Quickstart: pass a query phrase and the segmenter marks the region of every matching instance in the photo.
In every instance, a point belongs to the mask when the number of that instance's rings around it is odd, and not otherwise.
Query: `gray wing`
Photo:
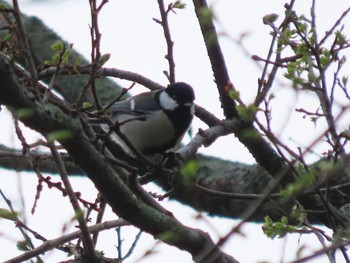
[[[153,92],[150,92],[142,93],[126,100],[117,102],[110,107],[110,109],[114,114],[118,114],[119,112],[124,113],[138,114],[139,113],[143,114],[146,113],[159,110],[161,109],[159,105],[154,98],[157,92],[157,91]]]
[[[140,116],[144,116],[144,115],[153,111],[156,111],[161,109],[159,105],[154,98],[154,97],[158,91],[153,92],[147,92],[139,94],[123,101],[119,101],[113,104],[108,110],[111,113],[109,117],[111,121],[123,121],[129,118]],[[103,118],[93,117],[88,117],[88,122],[93,125],[96,125],[106,123],[106,122]]]

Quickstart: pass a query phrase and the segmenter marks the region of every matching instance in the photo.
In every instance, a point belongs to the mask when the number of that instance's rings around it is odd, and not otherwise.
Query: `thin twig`
[[[82,235],[82,230],[78,230],[73,232],[59,237],[55,239],[48,240],[44,243],[36,248],[30,251],[24,253],[14,258],[11,258],[3,263],[17,263],[25,261],[42,254],[48,251],[50,251],[54,248],[61,246],[69,242],[78,238]],[[130,224],[123,219],[114,220],[108,221],[95,225],[88,227],[89,232],[93,234],[102,231],[107,230],[121,226],[126,226]]]
[[[216,244],[217,247],[220,247],[229,240],[229,239],[234,233],[238,233],[245,222],[247,222],[261,206],[263,204],[268,200],[270,196],[276,188],[280,185],[282,180],[284,180],[284,177],[289,174],[290,167],[286,167],[284,170],[280,170],[278,174],[276,176],[276,180],[273,181],[268,184],[265,188],[265,192],[262,197],[258,199],[242,213],[241,217],[243,218],[240,222],[223,236],[220,238]],[[204,261],[210,259],[211,256],[213,256],[213,250],[207,250],[209,251],[205,251],[205,253],[203,256],[203,262],[210,262],[208,261]]]
[[[54,160],[57,166],[62,181],[67,191],[70,201],[72,205],[82,233],[82,237],[86,255],[86,257],[90,259],[94,262],[95,255],[94,246],[90,234],[89,230],[83,216],[83,212],[81,209],[76,196],[71,185],[65,168],[64,163],[59,154],[59,153],[53,143],[50,143],[50,150],[52,154]]]
[[[13,0],[14,14],[18,28],[19,34],[18,36],[23,46],[23,50],[24,56],[29,67],[29,71],[31,74],[32,85],[36,85],[37,81],[37,73],[34,60],[34,55],[33,57],[32,51],[30,47],[29,41],[26,35],[24,28],[23,22],[21,17],[21,13],[18,2],[17,0]]]
[[[96,225],[101,223],[107,206],[107,202],[103,197],[101,193],[98,193],[98,199],[100,204],[99,209],[99,211],[96,218]],[[97,232],[93,234],[93,242],[95,246],[96,246],[99,234],[99,232]]]
[[[91,68],[89,80],[83,89],[79,99],[79,105],[81,105],[83,101],[86,91],[91,88],[92,97],[97,110],[101,110],[102,109],[96,89],[95,78],[96,80],[96,71],[103,65],[100,65],[101,59],[102,58],[100,48],[101,36],[102,36],[99,29],[98,18],[99,13],[104,5],[109,1],[107,0],[103,0],[98,7],[95,0],[89,0],[90,7],[91,23],[90,29],[91,41]]]
[[[273,30],[273,34],[270,46],[262,74],[260,78],[259,78],[257,95],[253,105],[259,106],[261,102],[265,99],[268,93],[272,87],[278,70],[281,68],[281,52],[276,51],[275,61],[272,63],[273,67],[270,73],[269,73],[267,81],[265,81],[265,77],[266,77],[269,64],[268,62],[271,58],[274,52],[275,43],[277,38],[285,28],[289,25],[288,21],[289,21],[290,12],[287,12],[293,9],[295,0],[293,0],[287,5],[286,16],[279,27],[277,28],[274,24],[270,24]],[[280,44],[277,44],[277,51],[280,47]]]
[[[117,246],[116,244],[118,255],[118,259],[121,259],[123,257],[122,250],[122,245],[123,241],[121,235],[121,227],[117,227],[116,229],[117,237]]]
[[[113,77],[132,81],[142,85],[150,89],[151,90],[155,90],[164,88],[165,87],[140,74],[133,72],[119,69],[115,68],[106,68],[100,67],[96,72],[96,77]],[[38,76],[40,80],[47,78],[52,76],[56,70],[56,67],[49,67],[39,72]],[[88,65],[75,68],[75,72],[86,75],[91,74],[92,65]],[[63,75],[70,75],[74,72],[72,67],[67,66],[60,72],[62,76]]]
[[[194,186],[199,189],[203,192],[211,196],[216,197],[233,199],[240,200],[256,200],[264,197],[266,195],[260,194],[244,194],[227,192],[219,191],[207,188],[207,187],[198,184],[198,183],[194,185]],[[276,199],[281,197],[280,194],[270,194],[269,198],[276,198]]]
[[[312,231],[318,239],[320,243],[324,249],[328,247],[327,246],[325,242],[324,238],[318,229],[317,229],[310,224],[306,218],[303,223],[310,229],[312,230]],[[330,263],[335,263],[334,256],[334,251],[328,251],[324,253],[326,254],[328,258]]]
[[[168,78],[170,83],[174,83],[175,81],[175,64],[173,52],[174,43],[172,40],[169,26],[168,19],[169,10],[171,10],[171,4],[169,5],[168,10],[165,10],[164,1],[162,0],[157,0],[161,16],[161,21],[159,21],[163,29],[164,35],[166,41],[167,47],[167,53],[165,57],[168,61],[169,67],[169,72],[167,75]]]
[[[334,24],[331,29],[326,31],[325,35],[321,40],[319,43],[320,46],[322,46],[326,40],[327,40],[330,35],[332,35],[332,34],[340,24],[343,19],[347,16],[350,11],[350,7],[344,11],[340,17]]]
[[[299,263],[308,262],[312,259],[314,259],[336,249],[343,246],[348,246],[350,245],[350,241],[337,241],[339,242],[335,242],[331,245],[325,248],[320,249],[316,251],[313,251],[311,255],[300,258],[294,261],[290,261],[290,263]]]
[[[188,160],[192,155],[196,153],[198,149],[202,146],[208,147],[219,137],[234,133],[239,127],[239,121],[235,120],[228,120],[226,121],[222,121],[221,124],[213,126],[206,130],[200,130],[192,140],[188,144],[177,151],[176,154],[179,154],[183,160]]]
[[[115,68],[100,68],[96,73],[96,77],[100,77],[102,76],[107,77],[112,77],[129,80],[144,86],[151,90],[156,90],[165,88],[164,86],[144,76],[137,73],[123,70]],[[195,107],[195,113],[198,118],[204,122],[209,126],[217,125],[221,123],[221,120],[208,111],[204,108],[197,105]],[[44,79],[52,76],[56,70],[56,67],[51,67],[39,72],[39,79]],[[82,67],[76,68],[76,72],[79,72],[79,74],[90,74],[91,70],[91,65]],[[67,67],[61,70],[60,75],[68,75],[72,74],[72,68]]]
[[[125,254],[126,255],[122,257],[122,261],[123,261],[132,255],[133,252],[136,247],[136,245],[140,239],[141,235],[143,232],[144,231],[140,230],[135,237],[135,238],[129,249],[129,251]]]
[[[233,86],[230,80],[224,57],[221,48],[211,12],[206,1],[207,0],[193,0],[195,11],[202,33],[204,41],[211,64],[219,94],[220,95],[221,105],[223,109],[225,117],[228,118],[238,117],[235,101],[230,97],[227,90],[228,86]]]
[[[133,82],[131,86],[127,88],[123,88],[121,92],[117,98],[116,98],[108,104],[107,105],[103,107],[102,111],[104,112],[111,108],[116,102],[120,101],[121,97],[127,93],[129,91],[135,86],[135,82]]]
[[[198,188],[198,189],[211,196],[216,197],[232,199],[241,200],[255,200],[261,198],[262,198],[266,195],[260,194],[253,194],[237,193],[225,192],[211,189],[205,186],[204,186],[197,183],[193,185]],[[348,188],[350,185],[350,183],[345,183],[347,184],[343,184],[332,186],[325,188],[321,188],[317,191],[313,189],[303,191],[298,194],[302,195],[310,195],[317,194],[318,191],[322,193],[325,193],[331,191],[337,191],[342,188]],[[274,199],[281,198],[281,194],[270,194],[270,198]]]
[[[141,185],[138,180],[136,172],[129,175],[129,186],[131,191],[139,198],[145,203],[151,207],[152,207],[158,211],[169,216],[172,216],[172,213],[159,204]]]
[[[22,223],[18,218],[16,221],[16,225],[18,225],[18,227],[27,244],[32,250],[29,251],[33,251],[37,248],[35,248],[33,243],[30,238],[24,230],[24,227],[22,227],[26,224]],[[0,187],[0,194],[5,201],[11,212],[11,213],[15,214],[15,211],[12,205],[12,203],[10,199],[8,199],[1,189]],[[38,262],[43,262],[41,258],[40,259],[40,254],[39,254],[32,256],[37,258]]]

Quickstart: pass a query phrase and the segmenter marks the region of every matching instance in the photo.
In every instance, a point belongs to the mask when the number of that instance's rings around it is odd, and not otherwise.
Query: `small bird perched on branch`
[[[100,126],[105,133],[108,134],[110,139],[120,145],[126,152],[131,153],[133,147],[145,154],[152,154],[165,152],[178,146],[186,132],[189,128],[194,115],[194,103],[195,95],[191,86],[182,82],[178,82],[169,85],[164,89],[139,94],[123,101],[114,102],[107,111],[111,113],[105,117],[98,117],[88,118],[89,124]],[[132,147],[129,147],[130,143]]]

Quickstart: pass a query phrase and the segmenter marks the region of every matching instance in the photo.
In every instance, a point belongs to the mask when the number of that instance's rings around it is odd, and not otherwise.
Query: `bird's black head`
[[[156,95],[156,100],[159,104],[162,109],[172,123],[178,137],[182,137],[183,135],[189,127],[193,118],[194,112],[194,101],[195,97],[194,92],[191,86],[182,82],[178,82],[168,85],[166,89],[160,90]]]
[[[185,83],[181,82],[179,82],[168,85],[166,89],[160,90],[156,95],[156,99],[163,110],[168,111],[173,111],[179,108],[188,108],[193,107],[193,102],[195,98],[194,92],[191,86]]]
[[[190,106],[193,102],[195,99],[195,95],[192,87],[189,85],[183,82],[176,82],[178,83],[169,84],[165,90],[168,95],[180,105],[186,105]]]

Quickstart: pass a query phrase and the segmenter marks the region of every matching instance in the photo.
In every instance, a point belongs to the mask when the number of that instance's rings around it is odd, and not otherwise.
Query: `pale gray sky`
[[[163,84],[167,83],[162,71],[167,68],[165,56],[165,45],[161,28],[151,18],[159,17],[156,1],[112,0],[106,5],[100,16],[100,29],[102,33],[102,53],[111,53],[111,58],[106,66],[137,72]],[[260,0],[238,1],[216,0],[211,2],[219,22],[218,27],[222,35],[222,44],[232,81],[240,91],[243,99],[248,103],[254,98],[261,66],[251,60],[250,55],[256,54],[262,57],[266,55],[269,44],[269,27],[262,24],[262,16],[271,13],[282,13],[284,2],[271,0]],[[198,104],[207,108],[218,116],[222,116],[210,66],[193,11],[192,5],[189,0],[188,7],[172,16],[170,20],[175,49],[177,80],[186,81],[195,88]],[[37,212],[33,216],[28,213],[32,205],[36,186],[36,177],[32,174],[22,173],[14,176],[8,171],[1,170],[1,187],[14,202],[16,206],[21,207],[17,194],[20,184],[23,189],[26,202],[27,221],[30,226],[48,238],[59,237],[64,224],[69,224],[73,212],[67,200],[54,190],[44,190],[38,204]],[[84,0],[64,1],[20,1],[22,11],[32,15],[37,15],[87,57],[90,55],[89,16],[88,1]],[[294,259],[297,249],[305,244],[305,254],[311,253],[314,245],[319,246],[315,238],[305,236],[299,237],[295,235],[282,240],[269,240],[262,234],[261,225],[255,224],[247,224],[243,229],[244,236],[234,235],[223,249],[243,262],[256,262],[260,261],[279,262]],[[317,106],[310,98],[299,97],[290,91],[289,87],[279,86],[274,89],[278,97],[274,106],[273,124],[287,143],[293,145],[290,140],[291,135],[296,142],[306,143],[305,137],[312,141],[318,133],[323,132],[322,124],[315,130],[313,125],[294,112],[288,121],[285,121],[296,101],[301,105],[305,104]],[[208,149],[200,149],[205,153],[236,161],[253,163],[254,161],[246,149],[231,135],[221,139]],[[335,22],[335,17],[343,11],[348,3],[344,1],[322,1],[318,10],[319,20],[324,28]],[[195,212],[174,202],[165,201],[165,205],[183,222],[194,227],[203,227],[204,231],[209,231],[214,239],[218,238],[204,222],[194,220]],[[172,262],[190,262],[189,254],[163,244],[156,248],[159,253],[140,262],[161,262],[165,260]],[[0,261],[20,253],[14,248],[13,241],[19,237],[17,232],[7,232],[5,236],[0,236],[0,247],[7,247],[0,254]],[[96,194],[91,183],[82,178],[76,178],[71,181],[87,199],[94,200]],[[104,235],[103,249],[108,257],[116,253],[115,247],[116,237],[114,231]],[[223,234],[238,223],[234,220],[209,218],[210,222],[216,226],[220,226],[219,232]],[[129,262],[134,262],[145,250],[153,246],[153,238],[145,234],[142,241],[143,245],[138,247],[133,258]],[[48,256],[47,263],[65,259],[59,251]],[[297,2],[298,9],[307,14],[310,1],[302,1]],[[242,34],[246,34],[243,44],[249,55],[235,42]],[[1,220],[0,229],[12,230],[13,224]],[[207,128],[201,122],[195,122],[194,131],[198,128]],[[0,118],[8,123],[11,121],[1,111]],[[7,142],[15,139],[8,135],[3,135],[2,139]],[[43,223],[42,219],[49,215],[50,224]],[[145,89],[138,85],[133,92],[141,92]],[[113,214],[109,213],[108,218],[114,218]],[[131,83],[119,81],[127,86]],[[319,146],[320,151],[328,147]],[[310,160],[319,158],[311,155]],[[0,199],[0,207],[5,206]],[[0,230],[0,235],[5,234]]]

